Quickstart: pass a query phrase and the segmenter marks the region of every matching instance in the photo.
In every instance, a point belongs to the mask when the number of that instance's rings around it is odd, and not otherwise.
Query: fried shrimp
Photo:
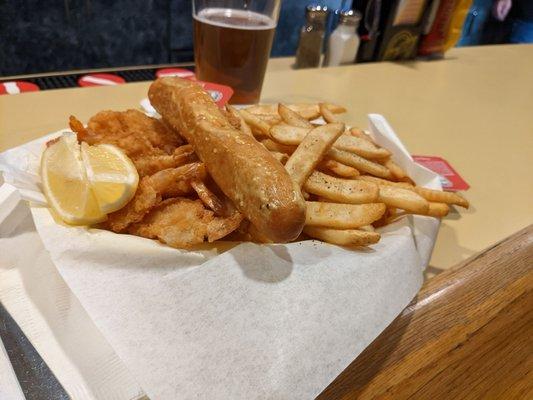
[[[108,215],[108,219],[103,226],[115,232],[122,232],[131,224],[141,221],[147,213],[164,199],[171,197],[188,195],[193,192],[191,182],[205,179],[206,173],[205,166],[201,163],[191,163],[181,167],[163,170],[158,172],[153,175],[142,178],[135,194],[131,201],[123,208]]]
[[[164,201],[147,214],[141,223],[131,225],[127,232],[132,234],[159,240],[173,247],[185,248],[205,242],[213,242],[227,235],[238,228],[243,219],[242,214],[236,213],[229,217],[216,217],[212,211],[205,209],[201,201],[178,197]]]

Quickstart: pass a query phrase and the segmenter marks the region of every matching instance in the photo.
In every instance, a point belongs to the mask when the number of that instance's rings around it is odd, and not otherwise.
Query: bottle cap
[[[306,8],[306,17],[308,21],[326,22],[325,21],[328,15],[329,11],[327,6],[315,5],[308,5]]]
[[[340,18],[339,22],[340,24],[351,25],[358,25],[362,17],[361,13],[357,11],[351,10],[347,10],[349,11],[344,11],[340,12]]]

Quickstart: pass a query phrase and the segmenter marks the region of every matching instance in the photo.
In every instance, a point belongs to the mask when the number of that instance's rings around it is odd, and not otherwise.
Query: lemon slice
[[[44,193],[50,205],[60,218],[69,224],[80,225],[89,225],[104,221],[108,213],[118,210],[127,204],[136,192],[139,178],[135,167],[129,158],[117,147],[104,144],[90,147],[87,143],[78,144],[76,135],[68,132],[44,150],[41,161],[41,174]]]
[[[41,159],[41,174],[43,190],[51,206],[61,219],[70,224],[81,225],[88,225],[106,220],[106,215],[101,211],[96,198],[87,179],[85,168],[81,158],[80,147],[74,134],[64,134],[60,139],[46,148]]]
[[[139,179],[137,171],[134,165],[131,161],[118,147],[107,144],[103,144],[95,146],[90,146],[85,143],[81,143],[81,157],[86,169],[87,177],[99,207],[102,212],[106,214],[117,210],[121,208],[130,201],[136,191]]]

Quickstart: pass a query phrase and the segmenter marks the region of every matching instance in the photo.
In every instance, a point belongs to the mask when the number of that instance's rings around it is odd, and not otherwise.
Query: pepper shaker
[[[328,15],[328,8],[325,6],[310,5],[306,7],[306,23],[301,29],[298,47],[296,54],[295,68],[308,68],[319,67],[321,58],[325,33],[325,26]]]

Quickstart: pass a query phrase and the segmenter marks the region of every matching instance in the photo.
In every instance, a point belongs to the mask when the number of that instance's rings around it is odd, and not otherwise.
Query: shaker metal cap
[[[361,13],[359,11],[349,10],[348,11],[344,11],[340,12],[340,20],[339,22],[343,24],[355,25],[359,23],[362,17]]]
[[[306,18],[309,20],[316,20],[325,21],[329,12],[328,8],[327,6],[319,5],[308,5],[306,8]]]

